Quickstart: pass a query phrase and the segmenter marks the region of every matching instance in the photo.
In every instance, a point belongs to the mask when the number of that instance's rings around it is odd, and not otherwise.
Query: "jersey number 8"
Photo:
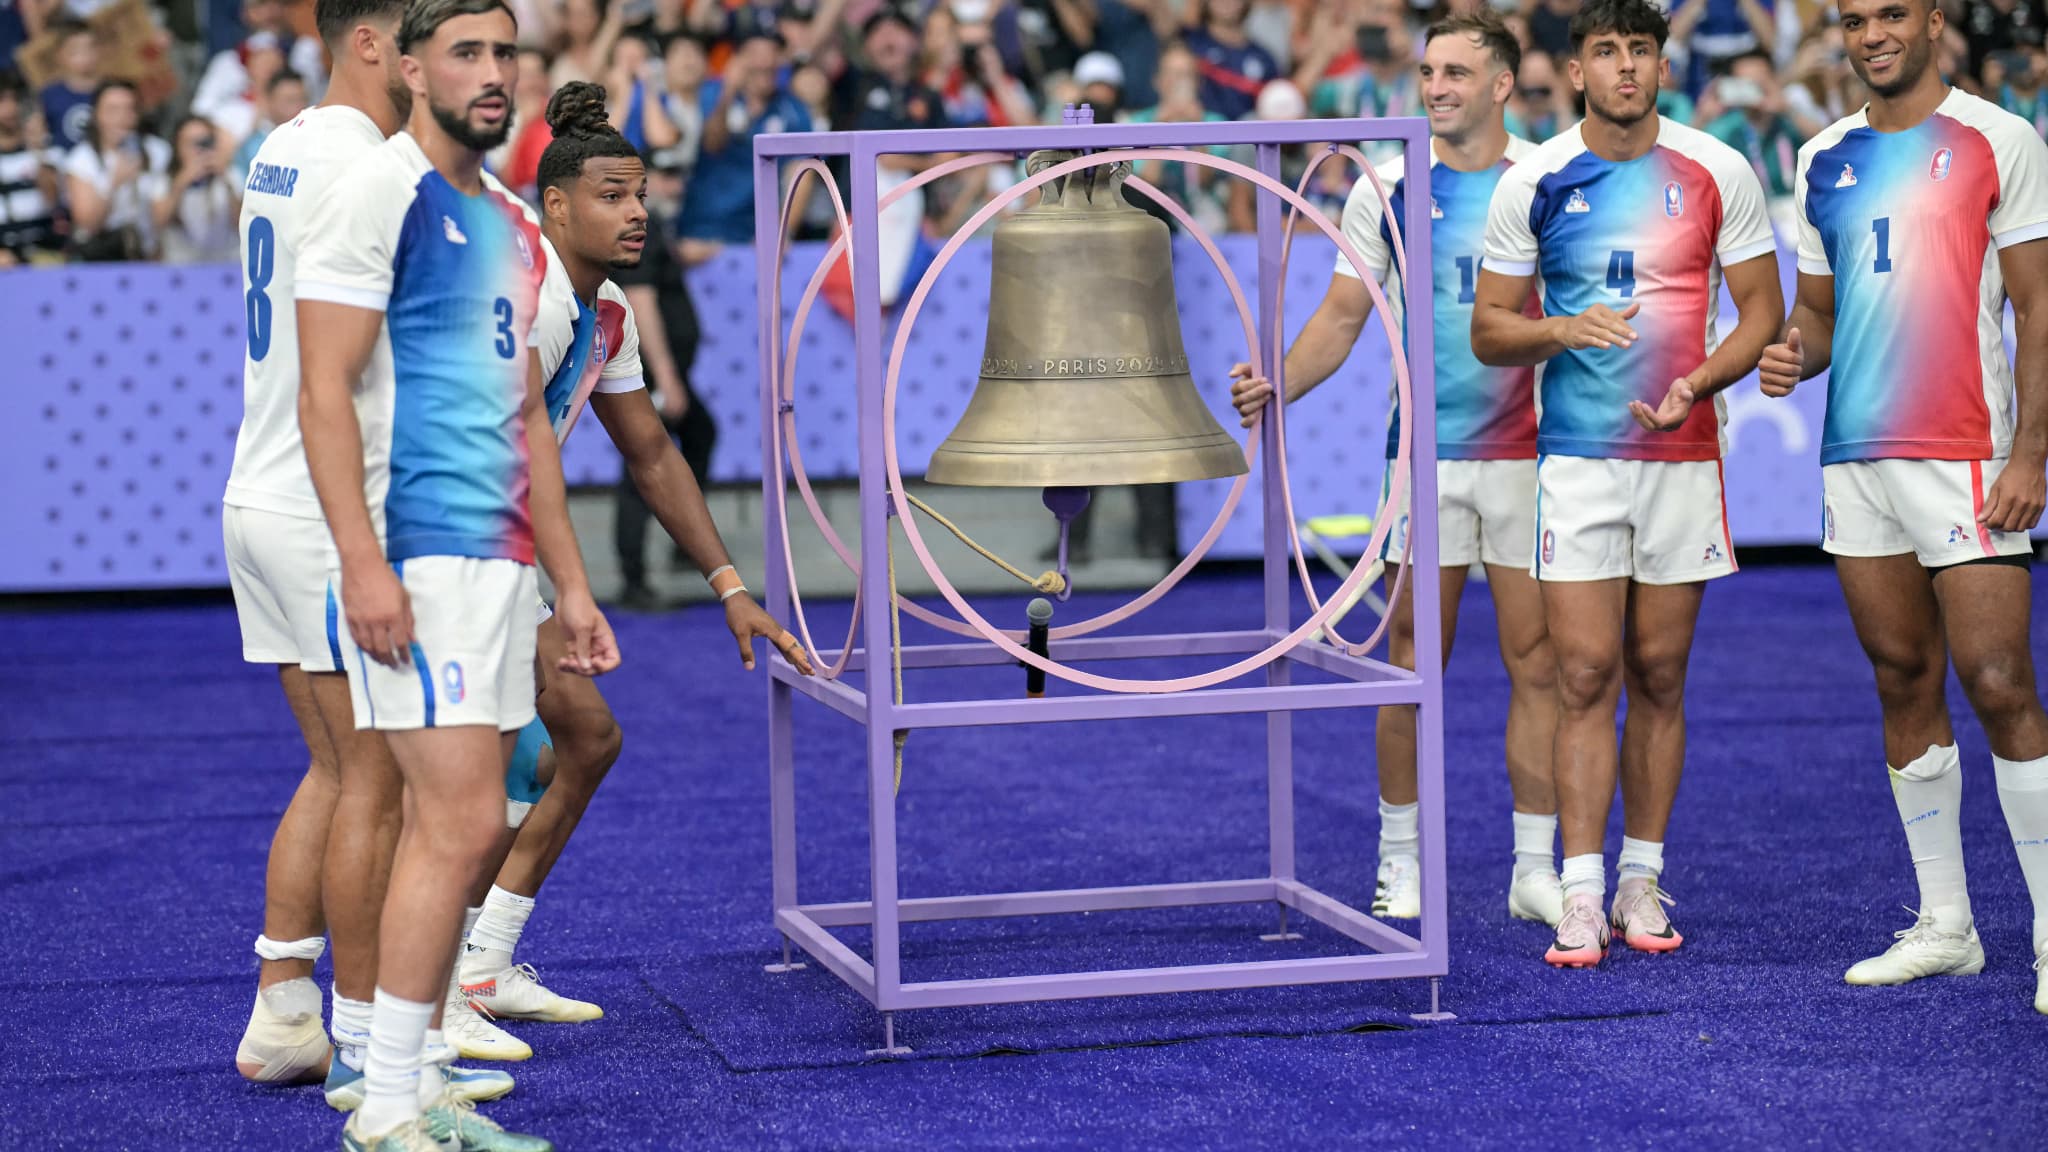
[[[246,242],[248,288],[245,296],[248,354],[252,361],[262,362],[270,349],[273,316],[272,303],[267,294],[274,272],[275,238],[273,225],[268,218],[260,215],[251,217]]]

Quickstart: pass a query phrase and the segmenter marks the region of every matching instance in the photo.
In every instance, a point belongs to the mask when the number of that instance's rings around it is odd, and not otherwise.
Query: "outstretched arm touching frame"
[[[632,481],[656,519],[706,576],[730,566],[731,561],[694,476],[676,447],[645,389],[613,393],[597,392],[590,397],[590,406],[621,455]],[[814,670],[801,644],[742,590],[723,600],[728,625],[739,645],[743,665],[750,670],[755,666],[751,640],[758,636],[773,645],[805,676]]]

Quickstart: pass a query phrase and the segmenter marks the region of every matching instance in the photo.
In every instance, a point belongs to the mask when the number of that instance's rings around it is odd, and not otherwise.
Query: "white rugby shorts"
[[[1440,460],[1437,464],[1438,535],[1439,563],[1443,568],[1467,567],[1476,562],[1526,569],[1534,556],[1537,471],[1535,459],[1502,459],[1494,460]],[[1406,564],[1409,553],[1409,494],[1404,492],[1398,508],[1386,508],[1381,515],[1395,518],[1383,552],[1383,560]],[[1391,484],[1391,460],[1380,492],[1383,505]]]
[[[1978,559],[2029,554],[2033,547],[2028,532],[1994,532],[1976,522],[1986,497],[2007,460],[1969,461],[1909,459],[1880,459],[1829,464],[1823,467],[1823,550],[1837,556],[1876,557],[1913,553],[1929,569]]]
[[[1691,583],[1730,575],[1738,570],[1727,520],[1721,461],[1659,461],[1546,455],[1539,460],[1534,574],[1539,580],[1569,582],[1625,578],[1650,586]]]
[[[244,661],[262,664],[295,664],[314,672],[342,672],[335,603],[329,593],[329,575],[336,562],[332,539],[325,521],[229,504],[222,507],[222,525],[227,566],[242,637]]]
[[[395,669],[377,662],[358,649],[348,631],[346,602],[341,603],[337,631],[349,675],[356,728],[382,731],[477,725],[508,732],[524,728],[536,715],[534,604],[538,597],[535,569],[515,560],[432,556],[393,563],[410,598],[415,634],[409,657]]]

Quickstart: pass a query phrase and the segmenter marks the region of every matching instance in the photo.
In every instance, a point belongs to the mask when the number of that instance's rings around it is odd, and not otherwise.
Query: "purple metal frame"
[[[1411,672],[1307,642],[1267,665],[1265,685],[1178,692],[896,704],[889,693],[800,675],[776,653],[769,653],[769,734],[774,924],[784,938],[784,972],[791,941],[867,998],[884,1016],[886,1053],[895,1053],[893,1012],[904,1009],[1395,978],[1433,978],[1448,973],[1434,420],[1411,421],[1413,597],[1417,670]],[[1054,891],[902,899],[898,890],[892,739],[896,730],[1249,712],[1268,714],[1269,869],[1260,878]],[[755,139],[755,246],[764,271],[779,258],[779,161],[844,156],[850,167],[857,403],[862,617],[850,671],[890,648],[889,509],[883,442],[884,329],[879,304],[876,165],[884,155],[1252,145],[1261,171],[1278,180],[1282,146],[1340,140],[1398,140],[1411,160],[1429,156],[1426,120],[1373,120],[1074,126],[768,135]],[[1419,938],[1391,928],[1296,879],[1291,722],[1295,709],[1417,705],[1423,912]],[[1286,910],[1292,909],[1370,949],[1361,955],[905,983],[899,929],[905,922],[1262,902],[1280,905],[1284,941]],[[793,706],[800,693],[864,725],[869,784],[871,900],[850,903],[800,904],[796,864]],[[1288,528],[1277,482],[1281,444],[1277,421],[1266,420],[1261,454],[1265,501],[1264,629],[1254,631],[1055,640],[1050,655],[1061,662],[1257,652],[1291,632]],[[1403,238],[1411,276],[1403,282],[1413,410],[1434,411],[1428,165],[1409,165]],[[768,350],[784,337],[782,307],[765,272],[760,279],[766,609],[786,620],[791,604],[790,574],[778,562],[789,525],[776,482],[777,387]],[[1275,346],[1284,209],[1278,196],[1258,194],[1258,323],[1263,347]],[[900,655],[906,669],[1009,663],[991,644],[908,645]],[[855,924],[872,928],[872,958],[862,958],[830,931]],[[1296,685],[1292,673],[1297,663],[1337,676],[1343,682]]]

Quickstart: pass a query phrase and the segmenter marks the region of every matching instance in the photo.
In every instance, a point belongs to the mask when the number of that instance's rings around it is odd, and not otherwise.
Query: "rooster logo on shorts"
[[[1950,544],[1957,544],[1966,543],[1970,538],[1970,534],[1962,525],[1958,524],[1953,526],[1946,541]]]

